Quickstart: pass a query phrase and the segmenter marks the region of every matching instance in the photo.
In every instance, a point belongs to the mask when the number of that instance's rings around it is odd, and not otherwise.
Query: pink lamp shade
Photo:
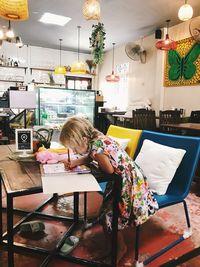
[[[114,74],[114,71],[112,71],[112,74],[106,76],[106,81],[109,82],[119,82],[120,78],[119,76]]]
[[[169,24],[170,20],[168,20],[170,19],[166,20],[167,26],[167,33],[164,40],[161,40],[157,42],[155,46],[156,46],[157,49],[164,50],[164,51],[175,50],[177,47],[177,43],[171,39],[170,40],[168,32]]]
[[[120,78],[119,76],[114,74],[114,49],[115,43],[112,43],[113,47],[112,60],[112,73],[111,74],[106,76],[105,79],[107,82],[119,82]]]
[[[171,50],[175,50],[177,47],[177,43],[174,41],[170,39],[168,34],[166,34],[166,36],[165,40],[161,40],[156,43],[156,48],[162,50],[167,51]]]

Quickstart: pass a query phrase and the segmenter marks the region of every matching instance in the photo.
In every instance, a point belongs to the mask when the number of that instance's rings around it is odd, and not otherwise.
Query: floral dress
[[[120,213],[118,223],[118,228],[122,229],[130,225],[139,225],[147,221],[150,216],[154,214],[157,209],[158,211],[158,204],[151,191],[149,190],[147,180],[142,171],[139,167],[128,155],[119,145],[117,142],[109,137],[102,135],[92,142],[90,155],[94,160],[96,154],[104,154],[108,156],[110,162],[114,169],[114,172],[122,177],[122,183],[121,196],[119,204],[119,209]],[[106,189],[104,193],[103,204],[102,203],[100,218],[104,223],[108,231],[112,231],[112,204],[113,200],[112,181],[107,183]]]

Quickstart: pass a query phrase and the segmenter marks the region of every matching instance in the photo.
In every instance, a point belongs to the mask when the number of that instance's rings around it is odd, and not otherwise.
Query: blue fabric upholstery
[[[148,131],[144,130],[141,135],[137,149],[134,158],[136,158],[140,150],[144,140],[147,139],[158,143],[163,145],[170,146],[176,148],[180,148],[186,150],[186,152],[181,163],[178,168],[172,181],[169,186],[165,195],[158,195],[154,194],[159,204],[159,208],[163,208],[169,206],[179,203],[183,203],[185,214],[186,221],[189,233],[188,238],[191,233],[191,229],[189,215],[187,208],[187,205],[184,199],[188,195],[189,191],[195,172],[200,155],[200,138],[191,137],[187,136],[182,136],[166,134],[155,132]],[[183,241],[186,237],[183,235],[182,237],[170,244],[164,248],[160,248],[160,250],[142,263],[146,265],[179,243]],[[138,262],[139,250],[139,234],[140,226],[136,226],[135,257],[135,261]]]
[[[138,154],[140,150],[144,140],[147,139],[163,145],[170,146],[176,148],[181,148],[187,151],[186,152],[180,165],[176,172],[174,177],[168,188],[167,193],[163,196],[157,196],[155,195],[159,203],[160,208],[161,206],[166,205],[166,201],[170,203],[173,202],[182,201],[188,194],[198,161],[200,153],[200,138],[191,137],[166,134],[155,132],[148,131],[144,130],[141,135],[137,149],[135,155],[135,159]]]

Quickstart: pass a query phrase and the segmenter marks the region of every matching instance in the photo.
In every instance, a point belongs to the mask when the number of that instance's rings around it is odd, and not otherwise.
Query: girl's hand
[[[66,159],[64,160],[60,161],[63,163],[64,163],[66,169],[71,169],[77,166],[78,164],[78,163],[76,159],[75,160],[71,160],[70,162]]]

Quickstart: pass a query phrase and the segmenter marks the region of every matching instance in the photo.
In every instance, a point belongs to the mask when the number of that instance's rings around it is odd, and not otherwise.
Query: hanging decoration
[[[92,52],[93,58],[95,64],[100,64],[103,62],[104,54],[104,53],[106,34],[104,26],[104,24],[99,22],[98,24],[94,25],[92,25],[93,30],[92,31],[90,39],[89,37],[90,44],[90,48],[92,48]]]
[[[61,63],[61,45],[62,39],[59,39],[60,43],[60,50],[59,48],[60,52],[60,59],[59,64],[55,69],[55,74],[66,74],[66,70],[65,66],[62,66]]]
[[[114,74],[114,49],[115,43],[112,43],[113,47],[112,62],[112,73],[111,74],[106,76],[106,81],[109,82],[119,82],[120,78],[119,76]]]
[[[0,45],[2,45],[4,40],[5,41],[11,43],[15,43],[17,47],[21,48],[22,46],[23,48],[23,43],[21,38],[20,36],[16,36],[14,30],[13,30],[11,25],[11,21],[9,19],[9,23],[7,28],[6,26],[0,27]]]
[[[0,17],[4,19],[11,20],[15,20],[17,21],[22,20],[26,20],[29,18],[28,5],[28,0],[0,0]]]
[[[200,77],[200,43],[196,42],[192,37],[177,41],[177,50],[171,50],[166,53],[166,57],[164,75],[164,86],[184,86],[199,85]]]
[[[75,74],[85,74],[86,72],[86,67],[85,63],[80,61],[79,55],[80,47],[80,32],[81,26],[77,26],[78,32],[78,44],[77,57],[78,57],[76,62],[74,63],[73,64],[71,68],[71,72]]]
[[[100,20],[100,4],[98,0],[86,0],[84,1],[83,10],[83,15],[86,20]]]
[[[156,48],[162,50],[167,51],[171,50],[175,50],[177,46],[176,42],[169,38],[168,30],[169,26],[169,24],[170,20],[166,20],[167,26],[167,33],[164,40],[161,40],[156,43]]]
[[[187,4],[187,0],[185,0],[185,4],[181,6],[178,12],[178,16],[180,20],[185,21],[186,21],[192,18],[193,14],[193,9],[191,5]]]

